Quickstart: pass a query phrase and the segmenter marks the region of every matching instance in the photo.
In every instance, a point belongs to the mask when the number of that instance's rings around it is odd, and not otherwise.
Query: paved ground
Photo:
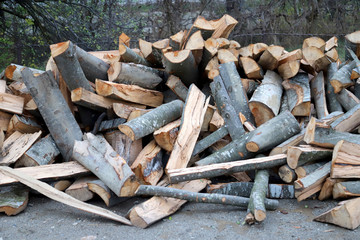
[[[69,207],[40,196],[32,196],[27,209],[17,216],[8,217],[3,214],[0,215],[0,240],[14,239],[18,240],[25,239],[87,239],[134,239],[138,240],[145,239],[253,239],[267,239],[359,239],[359,230],[350,231],[336,226],[311,221],[314,217],[336,205],[334,201],[322,202],[309,200],[298,203],[294,200],[281,200],[279,210],[272,212],[268,212],[266,221],[261,224],[250,226],[242,224],[246,212],[232,206],[224,206],[212,204],[202,204],[188,203],[179,211],[170,218],[162,220],[146,229],[140,229],[135,227],[125,226]],[[136,200],[140,202],[140,199],[133,199],[111,208],[111,210],[124,216]],[[96,200],[91,203],[104,207],[104,204]]]

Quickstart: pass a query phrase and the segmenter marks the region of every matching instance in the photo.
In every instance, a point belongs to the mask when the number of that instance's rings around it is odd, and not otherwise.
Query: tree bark
[[[315,103],[315,107],[318,119],[322,119],[323,118],[329,114],[327,107],[325,95],[325,91],[324,78],[323,71],[321,71],[316,77],[311,80],[311,88]]]
[[[119,125],[120,130],[134,141],[154,132],[154,131],[167,124],[179,118],[181,115],[184,103],[180,100],[175,100],[171,102],[160,106],[145,114],[126,123]]]
[[[120,59],[120,61],[128,63],[133,63],[142,65],[150,67],[152,65],[142,57],[134,52],[134,51],[125,45],[124,44],[120,44],[122,45],[119,45]]]
[[[342,132],[350,132],[357,128],[360,124],[360,104],[357,104],[343,115],[330,124],[330,125],[334,130]]]
[[[299,147],[293,146],[289,147],[287,153],[287,162],[289,166],[293,169],[295,169],[306,164],[307,163],[311,162],[325,159],[331,157],[333,151],[330,149],[312,147],[308,145],[304,145]]]
[[[356,65],[356,62],[354,61],[351,62],[345,65],[335,72],[330,79],[330,83],[334,89],[334,93],[338,93],[343,89],[353,85],[355,84],[351,81],[350,77],[352,70]]]
[[[343,107],[346,111],[348,111],[350,110],[358,104],[360,103],[360,101],[353,93],[346,89],[342,89],[337,95],[336,97],[338,101]]]
[[[201,140],[197,142],[194,148],[194,150],[192,154],[192,156],[196,156],[198,154],[202,152],[209,147],[227,135],[228,135],[228,131],[226,127],[222,127],[217,130]]]
[[[287,151],[290,146],[294,146],[298,145],[303,141],[305,133],[305,129],[302,129],[301,132],[288,139],[271,150],[270,154],[268,155],[272,156],[273,155],[287,153]]]
[[[318,162],[298,167],[295,170],[295,172],[298,178],[303,178],[310,174],[320,167],[326,164],[326,161],[322,162]]]
[[[188,89],[179,78],[171,74],[166,83],[166,84],[178,97],[181,100],[185,102],[188,93]]]
[[[258,170],[256,173],[253,187],[250,196],[248,207],[248,212],[251,212],[254,216],[256,221],[260,222],[265,220],[266,216],[265,200],[266,194],[268,190],[269,174],[268,170]]]
[[[360,197],[359,181],[348,181],[346,182],[340,182],[335,184],[333,188],[333,198],[336,199],[343,198]]]
[[[332,77],[338,70],[337,63],[331,63],[328,68],[326,79],[326,89],[327,105],[330,113],[338,111],[342,111],[342,108],[336,97],[337,96],[332,85],[331,85],[330,81]]]

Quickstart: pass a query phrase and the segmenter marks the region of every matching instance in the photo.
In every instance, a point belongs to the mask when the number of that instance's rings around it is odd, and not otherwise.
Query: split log
[[[268,47],[268,45],[264,43],[255,43],[254,45],[253,43],[252,53],[252,57],[254,60],[258,60],[259,58]]]
[[[186,168],[170,170],[167,173],[171,182],[173,183],[190,180],[204,178],[210,178],[236,172],[240,172],[261,169],[265,169],[274,167],[282,165],[286,163],[286,155],[284,154],[277,155],[266,157],[235,161],[225,163],[221,163],[201,166]]]
[[[139,40],[139,48],[145,59],[147,61],[154,67],[161,67],[161,58],[158,62],[159,59],[154,55],[153,51],[153,47],[151,42],[148,42],[144,40],[140,39]]]
[[[221,116],[218,111],[215,111],[211,120],[210,119],[209,127],[209,131],[212,132],[216,131],[218,129],[223,126],[224,126],[225,122],[223,118]]]
[[[254,44],[250,44],[246,46],[239,49],[240,56],[245,57],[249,57],[253,58],[253,52]]]
[[[183,102],[180,100],[175,100],[171,102],[160,106],[145,114],[126,123],[119,125],[120,130],[134,141],[154,132],[154,131],[167,124],[177,119],[181,116],[183,106]]]
[[[334,89],[335,94],[336,93],[339,93],[341,90],[350,86],[354,85],[350,78],[352,70],[356,65],[356,62],[354,61],[351,62],[345,65],[335,72],[330,79],[330,83]]]
[[[340,141],[344,139],[345,139],[350,142],[354,143],[358,143],[360,140],[360,136],[356,134],[353,134],[345,132],[341,132],[335,131],[329,127],[320,127],[316,125],[316,123],[315,118],[312,118],[309,123],[306,129],[306,132],[304,137],[304,141],[308,144],[314,145],[316,146],[328,148],[332,148]]]
[[[355,53],[358,58],[360,58],[360,31],[355,31],[355,32],[348,34],[345,37],[345,46],[350,49]],[[348,60],[350,59],[350,56],[347,51],[345,54],[345,59]]]
[[[218,43],[218,49],[229,49],[230,43],[230,41],[228,39],[224,38],[217,38],[216,40]]]
[[[273,155],[287,153],[287,151],[290,146],[294,146],[298,145],[303,141],[305,133],[305,129],[304,128],[301,132],[295,135],[272,149],[269,155],[271,156]]]
[[[74,161],[69,162],[56,164],[45,165],[32,167],[27,167],[19,168],[15,169],[22,174],[30,175],[32,177],[41,180],[49,180],[47,181],[58,179],[70,178],[77,177],[85,175],[89,175],[91,172],[80,164]],[[7,177],[5,174],[0,174],[0,185],[4,185],[19,182],[18,180],[11,177]]]
[[[329,51],[334,48],[338,46],[338,38],[334,36],[332,37],[327,41],[326,40],[325,49],[326,52]]]
[[[221,64],[219,68],[221,77],[226,88],[227,93],[230,97],[232,104],[238,114],[240,113],[244,115],[247,120],[253,124],[255,124],[255,122],[248,105],[248,99],[246,94],[246,90],[245,90],[240,77],[237,71],[235,64],[230,62],[230,63]],[[222,105],[217,105],[220,106]]]
[[[1,173],[12,178],[15,178],[22,183],[33,189],[54,200],[81,210],[95,214],[101,216],[129,225],[132,225],[128,220],[108,210],[92,205],[84,203],[52,187],[47,184],[40,181],[26,174],[21,173],[17,170],[2,166],[0,169]]]
[[[203,52],[202,59],[199,65],[199,69],[202,71],[205,70],[205,69],[208,64],[214,57],[217,53],[218,52],[219,44],[217,40],[213,38],[208,38],[204,43],[204,47]]]
[[[25,67],[20,65],[14,64],[10,64],[10,65],[6,67],[4,75],[7,80],[14,81],[23,82],[22,71]],[[32,68],[29,68],[33,73],[39,75],[43,73],[44,73],[44,71]]]
[[[254,184],[253,182],[235,182],[231,183],[221,184],[220,185],[219,187],[212,185],[209,186],[207,190],[208,193],[215,193],[222,194],[239,196],[246,197],[250,197],[250,194]],[[294,189],[293,185],[287,184],[269,184],[267,189],[266,196],[267,198],[274,199],[293,199],[294,197]]]
[[[197,66],[200,62],[201,62],[203,53],[204,44],[204,40],[201,34],[201,30],[197,31],[190,36],[185,46],[185,49],[190,50],[191,50],[192,53],[195,59],[195,62]]]
[[[156,107],[162,104],[163,100],[163,93],[153,90],[145,89],[141,87],[135,85],[131,85],[115,83],[106,81],[102,81],[98,79],[96,81],[96,91],[99,95],[112,98],[114,99],[118,99],[149,106]]]
[[[340,202],[337,206],[315,218],[314,221],[329,223],[337,225],[341,227],[342,227],[353,230],[357,228],[360,224],[360,208],[358,207],[360,203],[360,198],[357,198],[349,200]]]
[[[130,198],[125,197],[119,197],[114,194],[101,180],[97,179],[98,180],[93,180],[88,182],[87,185],[90,191],[91,191],[101,197],[102,199],[105,203],[107,207],[111,207],[128,199]]]
[[[23,112],[25,100],[23,97],[17,96],[7,93],[0,93],[0,110],[16,114],[22,114]]]
[[[283,79],[289,79],[295,76],[299,72],[300,68],[300,61],[298,60],[294,60],[296,61],[289,61],[282,64],[278,66],[278,71],[280,75]]]
[[[303,57],[316,72],[325,71],[330,63],[330,61],[321,49],[318,48],[313,46],[308,46],[310,47],[303,48],[302,53],[303,53]]]
[[[314,163],[298,167],[295,170],[295,172],[298,178],[302,178],[305,177],[313,172],[317,169],[325,164],[327,162],[318,162]]]
[[[228,63],[230,62],[234,62],[235,65],[238,66],[238,58],[233,55],[230,50],[224,49],[219,49],[217,53],[217,57],[219,61],[220,64]]]
[[[339,56],[337,50],[334,48],[329,51],[324,54],[333,62],[336,62],[339,58]]]
[[[238,21],[229,15],[227,13],[220,18],[221,19],[210,21],[213,26],[215,26],[215,29],[211,37],[214,38],[228,38],[228,37],[235,27],[237,25]]]
[[[330,176],[331,164],[331,162],[329,162],[324,165],[305,177],[297,180],[294,182],[295,192],[295,196],[298,200],[299,201],[303,200],[321,190],[321,187],[326,178]]]
[[[192,154],[192,156],[196,156],[198,154],[202,152],[209,147],[214,144],[218,141],[224,137],[229,133],[226,127],[223,126],[208,136],[197,142],[194,148],[194,150]]]
[[[31,134],[23,134],[19,132],[16,131],[9,137],[5,140],[3,145],[2,152],[3,156],[0,156],[0,165],[5,166],[11,165],[17,161],[31,146],[40,136],[42,132],[41,131]]]
[[[280,107],[281,101],[282,91],[283,93],[282,84],[282,80],[280,76],[276,73],[270,70],[268,70],[265,75],[261,85],[255,90],[249,102],[249,107],[255,119],[256,125],[259,126],[266,122],[272,118],[278,115]]]
[[[191,85],[192,83],[197,84],[199,74],[195,59],[191,51],[189,50],[180,50],[182,51],[168,52],[164,54],[163,63],[164,66],[166,71],[167,72],[176,76],[180,78],[181,80],[187,87]]]
[[[287,153],[287,164],[293,169],[295,169],[306,164],[307,163],[325,159],[331,157],[332,153],[331,149],[320,148],[316,147],[312,147],[308,145],[304,145],[297,147],[293,146],[289,147]]]
[[[6,135],[9,136],[16,131],[18,131],[22,133],[34,133],[44,129],[37,123],[36,119],[24,116],[22,116],[15,114],[10,120],[7,129]]]
[[[343,180],[335,179],[328,177],[324,183],[319,194],[319,195],[318,199],[322,201],[327,199],[332,198],[333,190],[334,185]]]
[[[180,79],[180,78],[177,77],[173,75],[170,75],[166,83],[167,86],[177,95],[179,99],[185,102],[188,93],[188,89]]]
[[[304,39],[302,47],[304,49],[308,47],[315,47],[319,49],[323,52],[325,51],[326,42],[322,39],[318,37],[311,37]]]
[[[148,200],[136,206],[129,211],[128,216],[132,224],[138,227],[145,228],[154,223],[176,212],[181,206],[187,202],[186,200],[182,200],[178,199],[161,197],[153,197]],[[171,185],[169,187],[180,189],[193,192],[198,192],[205,188],[208,181],[203,179],[201,180],[197,180]]]
[[[49,185],[60,191],[65,191],[72,183],[72,181],[66,180],[59,180],[55,181],[49,182]]]
[[[103,137],[98,137],[88,132],[84,137],[85,141],[75,141],[73,153],[73,158],[89,169],[91,171],[100,179],[118,196],[132,196],[139,185],[139,183],[134,174],[123,158],[117,153],[112,148]]]
[[[47,135],[47,136],[41,139],[30,147],[20,158],[16,163],[15,167],[19,167],[24,166],[24,167],[37,166],[49,164],[52,164],[60,153],[51,135]]]
[[[256,61],[249,57],[240,57],[240,66],[243,68],[245,73],[248,78],[253,79],[262,79],[264,74],[261,68],[256,62]]]
[[[316,74],[316,70],[315,72],[314,68],[310,65],[311,64],[304,59],[301,59],[300,62],[300,69],[307,73],[312,75],[315,76]]]
[[[278,171],[278,174],[281,179],[282,180],[286,183],[293,183],[297,178],[297,176],[294,170],[290,168],[286,163],[285,165],[281,166]]]
[[[144,107],[142,108],[133,107],[133,106],[121,103],[114,103],[113,106],[113,110],[115,114],[119,117],[124,119],[128,119],[130,115],[133,111],[138,111],[146,113],[150,111],[151,111],[151,109],[145,110],[146,106],[142,106]]]
[[[311,93],[314,99],[317,116],[318,119],[321,119],[329,114],[327,107],[325,95],[325,91],[324,76],[322,71],[316,75],[311,81]]]
[[[139,64],[141,65],[148,66],[148,67],[152,65],[142,57],[137,54],[131,49],[125,45],[123,44],[121,44],[119,45],[120,59],[122,62]]]
[[[252,132],[252,136],[247,140],[246,147],[247,151],[254,152],[265,151],[269,150],[288,139],[301,131],[300,127],[294,116],[288,111],[282,113],[263,124]]]
[[[258,170],[256,173],[253,187],[250,195],[248,207],[248,212],[252,213],[254,216],[256,221],[260,222],[265,220],[266,216],[265,199],[266,194],[268,190],[269,174],[270,173],[266,170]]]
[[[209,61],[205,67],[204,71],[205,75],[206,76],[211,80],[212,80],[217,76],[219,75],[219,61],[217,57],[218,56],[215,56]]]
[[[123,32],[122,32],[119,37],[119,47],[120,45],[124,45],[128,47],[129,47],[130,43],[130,37],[128,36]]]
[[[153,133],[156,143],[162,148],[169,152],[173,150],[175,143],[176,145],[176,140],[179,133],[180,124],[181,122],[181,118],[177,120],[172,122],[164,126],[157,130]]]
[[[73,197],[74,198],[79,200],[83,202],[87,201],[93,198],[94,196],[93,192],[89,190],[87,183],[90,181],[97,179],[95,176],[85,176],[87,177],[82,177],[77,179],[70,187],[65,190],[65,193]]]
[[[230,135],[233,140],[240,137],[245,133],[245,131],[240,120],[229,95],[227,91],[222,77],[219,76],[218,75],[210,85],[217,108],[225,122],[228,131]],[[231,94],[234,95],[234,93]]]
[[[292,79],[283,81],[282,85],[286,89],[286,93],[288,98],[288,101],[289,109],[294,116],[309,116],[311,108],[310,107],[311,101],[310,86],[309,82],[308,75],[304,73],[300,73],[293,78]]]
[[[332,123],[330,125],[334,130],[342,132],[350,132],[357,128],[360,124],[360,104],[357,104],[343,115],[342,116],[338,118]]]
[[[333,198],[336,199],[343,198],[360,197],[359,182],[357,181],[349,181],[345,182],[341,182],[334,184],[333,191]]]
[[[7,128],[9,124],[10,120],[13,116],[13,115],[7,113],[2,111],[0,111],[0,129],[3,131],[7,131]]]
[[[160,72],[157,70],[143,65],[130,63],[115,62],[111,64],[111,65],[108,71],[108,77],[110,82],[114,82],[131,85],[136,85],[143,88],[149,89],[153,89],[163,80],[160,76]]]
[[[61,75],[65,81],[68,88],[71,91],[77,88],[81,87],[87,90],[87,91],[94,92],[83,71],[77,57],[76,50],[76,46],[70,40],[65,42],[58,43],[56,44],[50,45],[51,55],[55,62],[58,68]]]
[[[26,86],[23,82],[19,82],[15,81],[16,82],[11,83],[8,87],[14,95],[19,96],[24,98],[24,104],[26,105],[32,98],[30,93]],[[2,80],[1,81],[0,83],[5,84],[1,86],[1,93],[5,93],[6,91],[5,89],[7,85],[6,86],[6,81]]]
[[[331,178],[360,178],[360,169],[359,165],[360,149],[359,141],[355,143],[350,142],[348,138],[342,138],[345,139],[340,141],[335,145],[332,159],[331,172]]]
[[[23,186],[19,185],[12,185],[14,186],[10,186],[0,187],[0,212],[5,212],[6,216],[11,216],[16,215],[24,210],[27,206],[29,198],[29,190]]]
[[[208,106],[209,101],[206,97],[196,86],[192,84],[189,89],[189,93],[186,100],[181,120],[180,130],[169,159],[165,169],[166,172],[173,169],[182,168],[186,167],[190,159],[198,137],[200,132],[206,110]]]
[[[162,157],[163,155],[160,147],[156,144],[155,140],[153,140],[144,147],[135,160],[131,165],[131,169],[135,174],[136,178],[142,183],[140,184],[145,184],[156,185],[158,181],[159,181],[163,174],[163,170]]]
[[[241,81],[245,91],[246,91],[247,95],[250,96],[252,95],[256,88],[260,85],[259,82],[255,81],[256,80],[246,79],[242,78]]]
[[[169,46],[175,51],[176,51],[180,50],[182,45],[183,45],[183,41],[185,34],[186,36],[186,31],[182,30],[181,31],[171,36],[170,35],[169,42]]]
[[[193,202],[222,204],[231,205],[242,207],[246,207],[250,199],[247,198],[229,195],[215,194],[197,193],[180,189],[165,187],[157,186],[141,185],[136,192],[136,195],[140,196],[141,195],[145,195],[176,198],[179,199]],[[265,203],[265,207],[270,210],[276,210],[278,206],[278,201],[276,200],[266,199]]]
[[[297,49],[290,52],[284,54],[280,57],[279,62],[279,66],[280,66],[287,62],[293,62],[291,61],[301,60],[302,58],[302,53],[301,49]]]
[[[275,70],[278,66],[279,60],[282,54],[283,54],[284,48],[280,46],[272,45],[273,46],[269,46],[263,53],[260,58],[258,62],[262,67],[263,69],[270,70]]]
[[[55,142],[66,162],[71,159],[73,145],[75,140],[80,140],[82,137],[82,132],[64,99],[50,71],[36,77],[35,77],[29,69],[22,70],[24,82],[29,90]],[[57,124],[60,119],[62,124]]]
[[[347,111],[349,111],[358,104],[360,103],[360,101],[353,93],[346,89],[342,89],[337,95],[336,98],[343,108]]]

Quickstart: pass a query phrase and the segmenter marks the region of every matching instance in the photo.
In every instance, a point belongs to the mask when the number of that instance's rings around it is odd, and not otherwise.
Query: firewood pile
[[[360,223],[360,197],[359,183],[356,179],[360,178],[360,31],[346,35],[346,61],[340,62],[337,51],[337,37],[326,40],[316,37],[304,38],[302,48],[288,52],[281,46],[257,43],[246,46],[227,38],[238,22],[228,14],[219,19],[209,21],[199,16],[190,29],[153,43],[140,39],[137,48],[131,48],[129,37],[123,33],[119,36],[119,50],[87,52],[69,41],[50,45],[51,57],[44,71],[12,64],[1,74],[0,131],[1,156],[0,161],[0,211],[14,216],[26,208],[30,188],[67,205],[127,224],[145,228],[159,220],[174,213],[188,201],[234,205],[247,211],[245,222],[251,224],[265,221],[267,210],[276,210],[279,203],[277,199],[295,198],[299,201],[309,198],[326,199],[349,199],[315,219],[354,230]],[[125,217],[85,202],[99,195],[108,207],[134,196],[151,196],[147,200],[133,207]]]

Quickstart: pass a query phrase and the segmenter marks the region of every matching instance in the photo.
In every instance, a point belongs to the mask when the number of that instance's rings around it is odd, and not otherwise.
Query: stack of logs
[[[9,215],[15,215],[24,209],[28,201],[29,187],[57,201],[127,224],[144,228],[175,212],[187,201],[236,205],[247,210],[246,223],[264,222],[267,210],[276,210],[279,198],[295,198],[299,201],[312,197],[324,200],[332,197],[336,199],[360,196],[359,182],[355,179],[360,178],[360,60],[360,31],[346,35],[347,61],[340,62],[337,51],[337,37],[325,41],[317,36],[304,39],[302,48],[288,52],[281,46],[258,43],[242,47],[237,41],[227,39],[238,22],[228,14],[219,19],[210,21],[198,16],[190,29],[153,43],[140,39],[138,48],[129,48],[130,38],[124,33],[119,36],[119,50],[87,52],[69,41],[51,45],[51,57],[44,71],[12,64],[1,74],[0,129],[1,156],[0,161],[0,210]],[[360,225],[359,197],[344,202],[315,219],[353,229]],[[154,196],[133,207],[126,218],[86,202],[98,194],[108,207],[134,196]]]

